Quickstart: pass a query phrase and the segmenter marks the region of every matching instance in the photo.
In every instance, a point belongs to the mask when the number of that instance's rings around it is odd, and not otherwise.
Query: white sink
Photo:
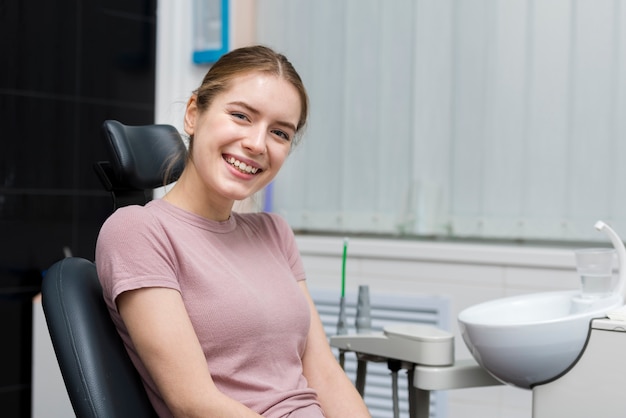
[[[591,302],[578,298],[578,290],[540,293],[504,298],[487,302],[467,308],[459,314],[458,321],[464,341],[477,362],[498,380],[522,388],[530,389],[534,385],[556,378],[572,365],[582,351],[585,344],[591,318],[605,317],[606,312],[623,305],[622,297],[618,294]]]

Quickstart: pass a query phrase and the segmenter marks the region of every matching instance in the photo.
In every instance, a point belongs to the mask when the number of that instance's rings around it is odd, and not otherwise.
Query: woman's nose
[[[266,152],[266,135],[264,130],[260,129],[252,132],[245,138],[243,142],[243,146],[251,152],[255,154],[262,154]]]

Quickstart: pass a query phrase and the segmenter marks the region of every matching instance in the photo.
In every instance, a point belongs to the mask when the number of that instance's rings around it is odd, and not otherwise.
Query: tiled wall
[[[103,221],[112,211],[111,197],[101,186],[92,168],[95,161],[107,158],[101,135],[101,125],[104,119],[117,119],[129,124],[146,124],[154,122],[155,38],[155,18],[156,0],[120,0],[76,1],[21,0],[17,1],[0,1],[0,118],[2,149],[0,157],[0,334],[4,338],[0,350],[0,415],[7,418],[30,416],[30,402],[32,295],[38,292],[43,272],[54,262],[70,252],[75,255],[93,259],[96,236]]]
[[[441,295],[449,298],[452,310],[451,317],[455,319],[460,311],[467,307],[486,301],[507,296],[545,291],[573,289],[579,284],[574,268],[574,257],[572,251],[566,248],[533,248],[510,246],[424,242],[403,240],[350,238],[348,246],[348,256],[346,268],[346,288],[354,290],[361,284],[369,284],[371,292],[429,294]],[[504,385],[495,387],[453,390],[448,392],[448,418],[530,418],[531,412],[532,392]],[[341,282],[341,258],[343,242],[343,237],[332,237],[297,235],[298,242],[307,273],[309,288],[336,289],[339,296]],[[457,359],[471,357],[458,331],[456,320],[452,320],[452,330],[455,334],[455,354]]]
[[[155,0],[48,1],[42,0],[25,0],[18,2],[3,2],[0,8],[0,46],[4,61],[0,68],[0,120],[2,127],[3,150],[0,156],[0,228],[3,237],[10,237],[0,243],[0,264],[44,268],[64,255],[63,247],[68,247],[76,255],[92,258],[95,238],[100,226],[112,209],[111,199],[101,186],[92,167],[94,162],[108,157],[102,139],[101,126],[104,119],[117,119],[129,124],[153,123],[154,117],[155,44]]]

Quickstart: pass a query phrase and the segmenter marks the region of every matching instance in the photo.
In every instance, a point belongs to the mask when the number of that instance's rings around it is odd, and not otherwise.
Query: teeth
[[[229,163],[240,170],[241,171],[245,173],[252,174],[256,174],[258,170],[258,168],[253,167],[242,162],[232,157],[231,157],[226,161]]]

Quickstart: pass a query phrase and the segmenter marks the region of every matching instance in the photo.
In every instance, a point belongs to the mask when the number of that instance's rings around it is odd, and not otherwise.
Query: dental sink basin
[[[458,317],[459,326],[464,340],[472,355],[479,364],[497,379],[508,384],[527,389],[557,377],[567,370],[576,360],[583,350],[586,341],[591,319],[605,317],[607,312],[623,305],[622,296],[617,294],[591,301],[579,298],[580,291],[561,291],[524,295],[499,299],[472,306],[462,311]]]

